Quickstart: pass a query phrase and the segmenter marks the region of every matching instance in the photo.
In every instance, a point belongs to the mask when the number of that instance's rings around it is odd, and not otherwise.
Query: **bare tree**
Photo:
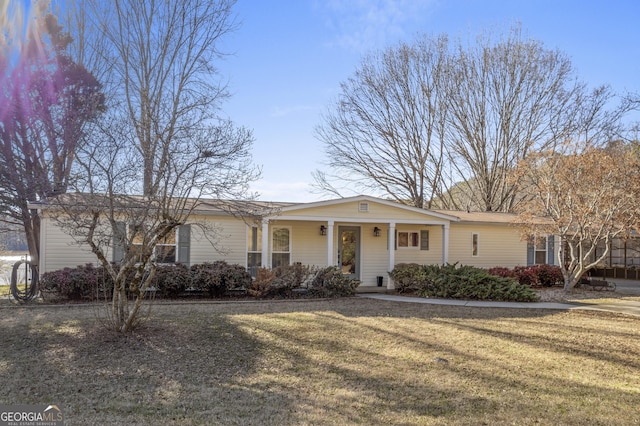
[[[511,179],[527,184],[527,197],[516,207],[519,214],[518,223],[525,237],[536,235],[557,235],[561,241],[556,256],[563,273],[565,290],[571,290],[584,274],[608,257],[611,240],[627,236],[638,224],[639,209],[637,203],[640,186],[640,165],[637,154],[628,146],[620,145],[605,149],[586,147],[582,152],[560,153],[550,151],[531,155],[519,165]],[[596,255],[596,247],[604,246],[606,250]]]
[[[482,34],[474,44],[449,44],[446,37],[426,38],[367,57],[354,76],[341,85],[341,94],[316,131],[324,145],[332,175],[318,170],[315,174],[317,188],[340,193],[334,182],[355,183],[366,190],[385,193],[396,200],[417,206],[490,211],[510,211],[522,197],[518,182],[508,181],[508,175],[521,159],[531,153],[553,148],[569,139],[603,144],[619,131],[620,118],[631,108],[628,102],[613,106],[615,97],[606,86],[590,91],[578,81],[567,56],[558,51],[546,49],[540,42],[523,38],[520,27],[516,26],[495,42],[491,33]]]
[[[384,192],[398,201],[422,208],[427,207],[442,187],[441,174],[443,158],[443,140],[445,125],[444,91],[441,84],[446,72],[447,39],[443,37],[435,40],[425,38],[414,45],[404,44],[365,58],[354,76],[341,85],[341,93],[332,110],[323,117],[323,123],[315,129],[318,136],[325,145],[328,166],[333,169],[334,178],[345,184],[356,184],[362,188]],[[333,178],[318,170],[315,174],[317,186],[327,189],[333,187]],[[339,193],[339,189],[334,187],[334,192]]]
[[[99,82],[81,65],[72,60],[65,52],[73,40],[62,28],[55,17],[39,4],[34,6],[35,19],[30,19],[26,37],[9,38],[0,50],[0,214],[0,220],[10,225],[18,224],[23,227],[32,260],[37,263],[39,251],[40,222],[36,212],[28,209],[28,202],[66,192],[71,180],[76,151],[83,141],[87,126],[104,108],[104,99]]]
[[[83,195],[58,197],[49,209],[59,225],[80,244],[90,247],[115,284],[111,308],[114,329],[129,333],[137,324],[145,293],[153,279],[157,263],[167,260],[164,243],[180,244],[175,240],[190,232],[184,226],[204,199],[238,199],[248,197],[248,185],[260,173],[251,163],[250,149],[253,141],[252,133],[218,117],[218,109],[228,93],[216,78],[215,61],[222,55],[217,48],[221,39],[235,28],[230,0],[174,2],[169,0],[157,1],[119,0],[107,5],[97,2],[92,4],[91,17],[109,47],[101,52],[103,59],[111,64],[105,77],[109,85],[114,84],[109,112],[78,157],[77,190]],[[170,260],[180,262],[180,250]]]

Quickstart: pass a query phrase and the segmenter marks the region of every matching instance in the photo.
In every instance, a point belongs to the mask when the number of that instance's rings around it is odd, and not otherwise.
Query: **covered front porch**
[[[262,218],[262,251],[262,267],[273,265],[274,250],[278,252],[273,241],[273,230],[286,228],[290,234],[290,263],[298,262],[320,266],[337,266],[347,275],[361,281],[360,290],[371,291],[378,288],[392,290],[395,285],[388,275],[397,263],[448,263],[450,222],[458,219],[451,216],[364,196],[347,199],[335,200],[285,208],[278,214]]]

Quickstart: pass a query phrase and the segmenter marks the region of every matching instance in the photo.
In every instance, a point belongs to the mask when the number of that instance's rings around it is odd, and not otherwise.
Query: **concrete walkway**
[[[472,307],[504,308],[523,309],[542,309],[565,310],[577,309],[605,311],[640,316],[640,301],[636,301],[618,300],[605,303],[596,304],[536,302],[531,303],[517,302],[477,301],[412,297],[375,293],[361,293],[356,296],[358,297],[398,302],[446,305]]]

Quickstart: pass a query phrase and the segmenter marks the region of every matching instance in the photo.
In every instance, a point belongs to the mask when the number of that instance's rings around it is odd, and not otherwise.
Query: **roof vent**
[[[360,202],[359,205],[359,209],[358,207],[359,212],[368,212],[369,210],[369,204],[366,202]]]

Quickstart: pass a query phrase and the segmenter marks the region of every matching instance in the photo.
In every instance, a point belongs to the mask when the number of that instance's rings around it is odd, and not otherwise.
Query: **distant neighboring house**
[[[256,225],[231,215],[217,204],[204,202],[191,218],[191,223],[180,227],[164,244],[155,248],[159,262],[193,264],[221,260],[242,265],[254,273],[259,266],[270,268],[293,263],[321,266],[335,265],[342,268],[343,273],[361,281],[361,290],[382,285],[392,290],[393,284],[387,274],[397,263],[443,264],[456,262],[486,268],[497,266],[511,267],[536,263],[553,263],[554,237],[540,237],[531,244],[521,238],[519,231],[513,224],[516,215],[504,213],[425,210],[370,196],[354,197],[307,203],[279,203],[276,210],[270,209],[257,217]],[[73,243],[72,239],[61,231],[47,213],[46,206],[40,206],[41,224],[40,273],[87,263],[96,263],[96,258],[88,249]],[[200,227],[191,225],[195,223],[207,223],[217,230],[222,250],[215,250]],[[122,253],[115,243],[109,252],[115,262]]]

